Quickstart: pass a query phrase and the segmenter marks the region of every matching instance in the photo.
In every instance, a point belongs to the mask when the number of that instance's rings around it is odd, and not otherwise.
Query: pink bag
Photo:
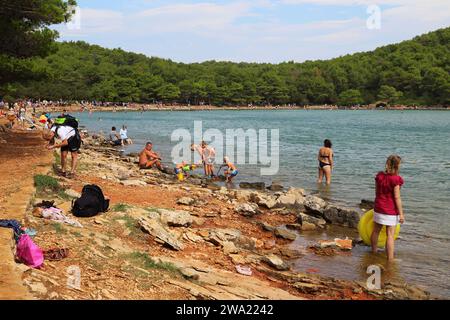
[[[28,266],[35,268],[39,268],[43,264],[44,258],[43,252],[32,240],[27,234],[23,234],[25,235],[21,235],[17,244],[16,254],[18,259],[22,262]]]

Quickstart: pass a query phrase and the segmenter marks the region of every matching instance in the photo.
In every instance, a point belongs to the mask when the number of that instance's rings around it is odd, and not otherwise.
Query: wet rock
[[[177,251],[180,251],[184,249],[184,245],[168,230],[159,222],[157,220],[151,219],[147,217],[141,217],[138,221],[141,228],[157,239],[168,245],[169,247]]]
[[[318,228],[317,227],[316,225],[305,221],[302,225],[301,228],[302,231],[314,231]]]
[[[253,203],[240,203],[235,206],[235,212],[240,214],[244,216],[250,217],[255,215],[259,213],[260,212],[258,207],[259,206]]]
[[[319,247],[323,249],[324,248],[336,248],[337,246],[335,241],[333,240],[319,240],[318,244],[318,248]]]
[[[305,197],[303,204],[307,213],[311,215],[322,216],[325,208],[327,204],[324,200],[320,198],[315,196],[310,195]]]
[[[125,186],[136,186],[140,187],[141,186],[146,186],[147,184],[146,182],[139,180],[124,180],[126,181],[121,181],[121,184]]]
[[[369,210],[373,209],[375,205],[374,206],[374,201],[370,200],[366,200],[364,199],[362,200],[361,201],[361,202],[359,206],[360,208],[365,210]]]
[[[280,228],[276,228],[274,232],[275,236],[279,238],[281,238],[287,240],[293,241],[295,240],[297,236],[296,234],[285,229]]]
[[[357,211],[344,209],[334,206],[329,205],[325,208],[323,212],[323,217],[328,223],[344,226],[353,228],[357,228],[360,219],[360,215]]]
[[[264,182],[241,182],[239,185],[240,188],[245,189],[263,190],[265,190],[266,187]]]
[[[304,255],[304,253],[300,251],[287,248],[280,248],[279,251],[281,255],[289,259],[293,259],[298,258]]]
[[[297,216],[297,221],[301,224],[305,223],[306,222],[312,224],[313,224],[318,227],[323,227],[325,226],[327,222],[324,219],[315,217],[302,213],[298,213]]]
[[[183,197],[177,200],[177,204],[190,206],[194,204],[195,202],[195,200],[189,197]]]
[[[289,266],[279,257],[273,254],[271,254],[262,258],[262,261],[266,263],[270,266],[280,271],[284,271],[289,270]]]
[[[303,207],[303,203],[305,199],[304,194],[304,190],[302,189],[295,188],[291,188],[285,193],[280,195],[277,200],[277,207],[297,208],[301,208]]]
[[[279,183],[272,183],[272,185],[266,188],[269,190],[275,192],[279,191],[283,191],[284,187]]]
[[[277,201],[275,197],[263,194],[257,193],[253,193],[251,196],[251,201],[257,204],[262,207],[269,209],[275,208],[277,204]]]
[[[193,222],[193,218],[189,212],[183,211],[172,211],[164,209],[158,209],[158,213],[160,214],[160,218],[162,222],[170,226],[177,227],[189,227]]]
[[[352,240],[347,238],[345,239],[337,239],[339,238],[335,239],[335,242],[338,248],[340,248],[342,250],[352,250],[353,246]]]
[[[263,230],[270,232],[274,232],[276,228],[273,226],[267,223],[263,222],[259,222],[258,224],[260,225]]]
[[[285,226],[289,229],[293,230],[297,230],[301,231],[302,229],[302,225],[298,223],[294,224],[288,224]]]

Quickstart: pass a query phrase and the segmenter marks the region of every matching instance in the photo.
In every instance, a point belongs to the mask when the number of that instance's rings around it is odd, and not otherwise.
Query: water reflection
[[[400,273],[399,260],[389,261],[387,260],[385,252],[381,251],[376,254],[374,254],[370,251],[370,247],[366,249],[368,250],[360,255],[360,262],[357,269],[360,279],[366,279],[370,276],[367,272],[369,266],[375,265],[381,268],[381,283],[394,282],[405,282]]]

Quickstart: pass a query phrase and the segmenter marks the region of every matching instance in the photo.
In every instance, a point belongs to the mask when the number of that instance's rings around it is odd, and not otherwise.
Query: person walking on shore
[[[319,150],[318,159],[319,163],[318,172],[318,183],[321,184],[325,175],[326,181],[327,185],[331,185],[331,176],[333,168],[334,162],[334,154],[332,148],[332,142],[327,139],[324,142],[324,146]]]
[[[403,179],[399,174],[401,159],[398,155],[391,155],[387,160],[385,170],[384,172],[379,172],[375,178],[376,184],[376,193],[374,213],[374,228],[371,236],[372,252],[377,254],[377,245],[379,235],[383,226],[386,226],[386,233],[387,237],[386,246],[387,259],[391,262],[394,258],[394,239],[396,228],[399,223],[403,224],[405,220],[400,192],[401,187],[404,183]]]
[[[58,148],[60,148],[61,152],[61,175],[65,177],[67,176],[66,171],[66,166],[68,154],[70,151],[72,160],[71,165],[71,171],[69,177],[75,177],[78,158],[78,153],[81,146],[82,141],[77,129],[70,126],[63,125],[59,126],[53,126],[51,130],[45,130],[43,136],[46,141],[49,141],[48,149],[51,150]],[[58,144],[55,144],[54,141],[55,137],[62,141]]]

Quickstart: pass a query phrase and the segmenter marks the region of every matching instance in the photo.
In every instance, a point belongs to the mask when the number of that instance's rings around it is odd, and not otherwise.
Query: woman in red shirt
[[[383,226],[386,226],[386,232],[387,238],[386,245],[386,249],[388,260],[394,260],[394,237],[397,224],[403,224],[405,221],[400,193],[400,189],[404,182],[401,176],[398,175],[401,161],[400,157],[396,155],[392,155],[387,159],[385,172],[379,172],[375,178],[376,184],[376,195],[374,213],[374,228],[371,236],[372,250],[373,254],[377,252],[378,237]]]

